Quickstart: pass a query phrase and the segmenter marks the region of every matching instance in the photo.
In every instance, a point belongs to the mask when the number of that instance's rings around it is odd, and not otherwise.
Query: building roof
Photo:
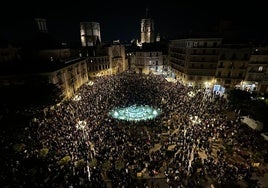
[[[73,64],[77,63],[86,59],[87,58],[81,57],[74,57],[70,58],[59,61],[52,62],[48,63],[44,63],[37,65],[33,66],[31,72],[36,73],[42,73],[53,72],[69,66]]]

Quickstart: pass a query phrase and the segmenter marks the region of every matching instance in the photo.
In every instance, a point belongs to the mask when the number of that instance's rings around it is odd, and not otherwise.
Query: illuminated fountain
[[[133,105],[128,107],[122,108],[113,109],[109,114],[110,115],[114,118],[122,120],[133,121],[147,120],[152,119],[159,115],[161,113],[160,109],[155,109],[147,105],[143,106],[142,106]]]

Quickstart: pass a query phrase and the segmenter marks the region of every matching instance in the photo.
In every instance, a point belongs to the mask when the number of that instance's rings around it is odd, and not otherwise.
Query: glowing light
[[[190,120],[191,120],[193,124],[200,124],[201,123],[201,119],[197,116],[190,116]]]
[[[76,128],[81,130],[85,130],[84,129],[86,126],[86,121],[78,121],[76,125]]]
[[[192,91],[191,91],[187,93],[190,98],[191,96],[191,98],[195,96],[195,93]]]
[[[170,77],[166,77],[168,78],[164,78],[169,82],[177,83],[176,82],[178,81],[175,79]]]
[[[188,87],[193,87],[193,83],[191,82],[189,82],[188,85]]]
[[[89,86],[91,86],[95,83],[93,81],[89,81],[87,84]]]
[[[132,121],[136,121],[152,119],[159,115],[161,112],[161,110],[159,109],[152,109],[154,108],[147,106],[149,105],[141,106],[134,105],[124,108],[120,108],[112,110],[109,114],[110,115],[114,118],[122,120]]]
[[[81,100],[81,96],[79,95],[75,95],[73,99],[75,101],[80,101]]]
[[[209,82],[204,82],[205,86],[210,86],[212,84]]]

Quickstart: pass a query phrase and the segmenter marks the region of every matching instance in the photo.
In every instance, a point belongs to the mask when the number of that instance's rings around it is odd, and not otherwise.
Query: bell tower
[[[146,11],[145,18],[141,20],[141,43],[153,43],[154,41],[154,20],[149,17],[148,7],[147,9],[146,7]]]

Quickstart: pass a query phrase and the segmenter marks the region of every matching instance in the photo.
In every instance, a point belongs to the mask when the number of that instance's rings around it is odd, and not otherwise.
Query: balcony
[[[202,67],[188,67],[188,70],[216,70],[214,68]]]
[[[184,58],[185,60],[185,54],[182,55],[178,54],[180,55],[176,54],[170,54],[170,57],[175,58]]]
[[[180,65],[175,64],[171,64],[171,67],[176,70],[183,72],[184,72],[184,67]]]
[[[192,46],[192,48],[205,49],[216,49],[220,48],[220,45],[207,46],[205,45],[198,45],[196,46]]]
[[[264,74],[264,71],[253,70],[249,70],[248,73],[257,74]]]
[[[268,63],[267,61],[250,61],[249,64],[250,66],[250,64],[259,65],[267,65]]]
[[[214,53],[192,53],[189,55],[194,56],[217,56],[218,58],[218,54]]]
[[[259,82],[263,80],[263,78],[251,76],[252,75],[248,75],[245,80],[250,81],[252,81]]]
[[[233,79],[238,80],[236,79],[240,80],[243,80],[244,78],[245,77],[235,76],[221,75],[220,76],[218,75],[214,77],[218,78],[229,79]]]
[[[205,76],[214,76],[215,74],[215,70],[209,70],[211,69],[205,70],[199,70],[201,69],[196,70],[192,69],[189,69],[186,71],[188,75],[192,75]]]
[[[218,64],[218,59],[216,58],[205,58],[202,56],[203,57],[195,58],[193,57],[188,59],[192,62],[206,62],[213,63],[217,62]]]
[[[172,53],[185,54],[185,49],[171,48],[170,49],[171,54]]]
[[[170,63],[179,65],[184,66],[184,62],[183,61],[171,60]]]

